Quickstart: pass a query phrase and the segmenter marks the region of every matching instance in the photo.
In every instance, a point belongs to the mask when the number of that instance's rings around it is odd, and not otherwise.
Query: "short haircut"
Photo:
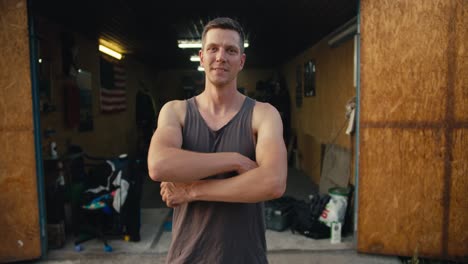
[[[234,30],[235,31],[239,34],[240,38],[239,47],[242,54],[244,51],[244,32],[240,24],[236,21],[230,18],[226,17],[218,17],[208,22],[205,26],[202,35],[202,43],[203,47],[204,47],[206,35],[209,30],[217,28],[222,29]]]

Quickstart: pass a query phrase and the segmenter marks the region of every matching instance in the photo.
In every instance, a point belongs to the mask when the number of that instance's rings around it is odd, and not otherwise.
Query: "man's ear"
[[[203,49],[199,50],[200,63],[201,67],[203,64],[203,50],[201,50]]]
[[[240,66],[240,70],[242,70],[244,66],[246,59],[246,55],[244,52],[241,56]]]

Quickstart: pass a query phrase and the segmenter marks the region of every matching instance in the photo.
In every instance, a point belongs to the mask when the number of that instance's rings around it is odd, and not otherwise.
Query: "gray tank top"
[[[172,242],[167,259],[167,263],[185,263],[196,264],[200,263],[219,264],[231,264],[268,263],[266,255],[265,228],[263,209],[263,203],[234,203],[197,201],[175,207],[173,217]],[[183,131],[183,144],[181,148],[192,151],[209,153],[218,152],[237,152],[255,161],[255,147],[252,129],[252,114],[255,103],[253,99],[246,97],[240,110],[226,125],[216,131],[210,129],[199,112],[194,98],[187,99],[187,108]],[[236,173],[232,172],[219,175],[215,175],[207,178],[222,178],[235,177]]]

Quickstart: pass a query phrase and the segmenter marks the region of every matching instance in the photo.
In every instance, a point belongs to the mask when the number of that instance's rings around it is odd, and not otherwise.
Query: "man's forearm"
[[[195,152],[174,148],[163,148],[148,157],[148,164],[149,174],[152,179],[156,181],[175,182],[189,182],[198,180],[221,173],[238,170],[237,169],[236,153],[225,152],[217,153],[205,153]]]
[[[190,195],[192,196],[190,200],[209,201],[237,202],[250,203],[264,201],[281,197],[285,191],[286,185],[286,179],[287,169],[275,169],[258,167],[245,173],[227,179],[215,180],[205,180],[197,182],[191,187]]]

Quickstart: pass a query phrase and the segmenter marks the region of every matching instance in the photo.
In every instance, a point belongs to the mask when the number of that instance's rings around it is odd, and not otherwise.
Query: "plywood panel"
[[[2,131],[0,135],[0,144],[2,147],[2,152],[0,152],[0,196],[2,216],[0,218],[0,233],[2,237],[0,244],[0,260],[16,260],[36,258],[40,256],[39,215],[37,204],[37,192],[34,150],[34,142],[32,131],[14,131],[8,132]]]
[[[418,255],[445,258],[467,257],[468,198],[464,193],[468,189],[466,176],[467,172],[468,145],[467,98],[466,79],[468,75],[465,56],[466,46],[467,2],[462,0],[440,1],[381,1],[361,1],[362,44],[361,49],[361,102],[360,175],[358,249],[362,252],[413,256],[417,251]]]
[[[467,229],[468,225],[468,147],[468,128],[463,129],[456,129],[453,134],[453,141],[452,145],[453,149],[453,159],[451,163],[452,167],[450,205],[448,235],[448,254],[455,256],[468,256],[468,233]]]
[[[446,52],[449,44],[447,30],[449,25],[451,1],[443,0],[426,1],[422,0],[410,1],[392,1],[362,1],[361,26],[362,37],[361,64],[362,69],[361,84],[364,88],[362,92],[361,105],[362,121],[388,122],[441,121],[445,115],[445,94],[447,83],[448,58]]]
[[[458,1],[456,11],[454,30],[455,30],[454,35],[455,40],[454,43],[456,54],[454,71],[455,73],[455,89],[454,93],[455,107],[455,119],[460,122],[468,123],[468,60],[467,56],[468,44],[468,5],[467,1]]]
[[[301,168],[302,170],[307,172],[307,173],[314,183],[318,184],[320,182],[321,168],[321,163],[322,147],[320,143],[313,137],[308,135],[304,135],[300,137],[298,142],[300,146]]]
[[[27,20],[27,9],[25,0],[14,0],[10,1],[0,1],[0,16],[2,21],[0,27],[0,145],[3,149],[0,153],[0,232],[1,236],[0,243],[0,262],[31,259],[40,257],[41,251],[39,225],[38,197],[36,179],[36,167],[33,132],[30,64],[29,63],[29,44]]]
[[[0,13],[2,21],[0,24],[0,105],[0,128],[10,127],[14,127],[18,129],[32,128],[32,120],[31,116],[32,110],[31,88],[29,67],[29,47],[28,32],[26,12],[26,1],[18,1],[0,2]],[[28,100],[28,105],[23,102]]]
[[[440,252],[441,247],[442,221],[440,216],[443,212],[441,203],[442,197],[443,161],[440,144],[444,144],[443,131],[421,130],[410,130],[406,131],[380,128],[362,130],[360,169],[359,205],[358,236],[358,249],[373,253],[390,254],[397,251],[405,255],[413,255],[417,249],[421,255],[430,255],[434,252]]]

